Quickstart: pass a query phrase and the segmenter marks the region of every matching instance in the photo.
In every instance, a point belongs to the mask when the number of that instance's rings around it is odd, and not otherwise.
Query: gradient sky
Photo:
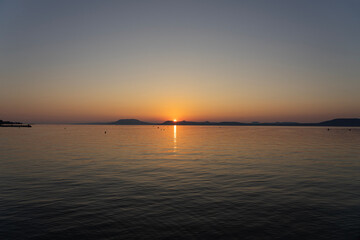
[[[326,120],[338,117],[360,117],[360,1],[327,0],[239,1],[169,1],[89,1],[62,0],[26,1],[0,1],[0,119],[27,122],[68,122],[111,121],[123,118],[135,118],[147,121],[162,121],[175,118],[179,120],[244,121],[291,121],[310,122]]]

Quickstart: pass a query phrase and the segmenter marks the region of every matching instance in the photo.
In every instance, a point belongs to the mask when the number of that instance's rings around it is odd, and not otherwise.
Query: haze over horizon
[[[134,118],[149,122],[162,122],[166,120],[264,122],[284,121],[289,122],[318,122],[336,118],[351,118],[360,116],[360,27],[360,1],[150,1],[30,1],[6,0],[0,3],[0,119],[34,123],[80,122],[115,121],[119,119]]]

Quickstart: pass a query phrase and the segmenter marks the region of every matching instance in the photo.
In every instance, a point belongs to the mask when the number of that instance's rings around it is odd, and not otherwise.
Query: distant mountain
[[[145,122],[135,119],[121,119],[115,122],[108,123],[108,124],[113,125],[151,125],[152,123]]]
[[[244,125],[249,125],[245,123],[235,122],[211,122],[207,121],[201,122],[187,121],[183,120],[185,121],[176,121],[178,122],[170,121],[166,121],[161,124],[164,125],[233,125],[237,126]]]
[[[345,118],[341,119],[335,119],[318,123],[308,123],[286,122],[280,122],[266,123],[254,122],[250,123],[234,122],[208,122],[210,121],[203,122],[181,121],[178,122],[168,121],[163,122],[162,125],[205,125],[226,126],[342,126],[347,127],[356,126],[360,126],[360,119],[356,118]]]
[[[191,125],[214,126],[338,126],[349,127],[360,126],[360,118],[343,118],[341,119],[335,119],[318,123],[308,123],[286,122],[279,122],[265,123],[257,122],[247,123],[230,121],[226,122],[213,122],[205,121],[201,122],[189,121],[176,121],[178,122],[170,121],[166,121],[162,123],[154,123],[144,122],[137,119],[121,119],[114,122],[98,123],[76,123],[79,124],[104,125]]]
[[[335,119],[318,123],[319,126],[360,126],[360,119],[358,118],[338,118],[340,119]]]
[[[225,125],[232,126],[236,126],[249,125],[247,123],[235,122],[220,122],[216,124],[219,125]]]
[[[260,123],[255,123],[257,124],[251,123],[232,122],[212,122],[206,121],[202,122],[186,121],[176,121],[178,122],[170,121],[166,121],[161,124],[163,125],[195,125],[214,126],[242,126],[259,125],[263,125]]]
[[[207,121],[203,122],[199,122],[187,121],[176,121],[178,122],[170,121],[166,121],[161,124],[163,125],[213,125],[217,123]]]

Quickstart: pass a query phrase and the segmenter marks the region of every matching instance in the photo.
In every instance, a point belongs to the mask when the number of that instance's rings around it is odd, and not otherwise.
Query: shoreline
[[[18,128],[23,127],[28,128],[33,127],[29,124],[0,124],[0,127],[20,127]]]

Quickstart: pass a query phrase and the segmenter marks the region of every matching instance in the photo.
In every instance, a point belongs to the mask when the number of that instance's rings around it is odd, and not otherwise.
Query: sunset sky
[[[64,0],[24,1],[0,1],[0,119],[36,123],[112,121],[124,118],[135,118],[145,121],[155,121],[160,122],[171,119],[202,121],[286,121],[315,122],[340,117],[360,117],[360,1],[305,1],[255,1],[219,1],[170,1],[86,1]]]

